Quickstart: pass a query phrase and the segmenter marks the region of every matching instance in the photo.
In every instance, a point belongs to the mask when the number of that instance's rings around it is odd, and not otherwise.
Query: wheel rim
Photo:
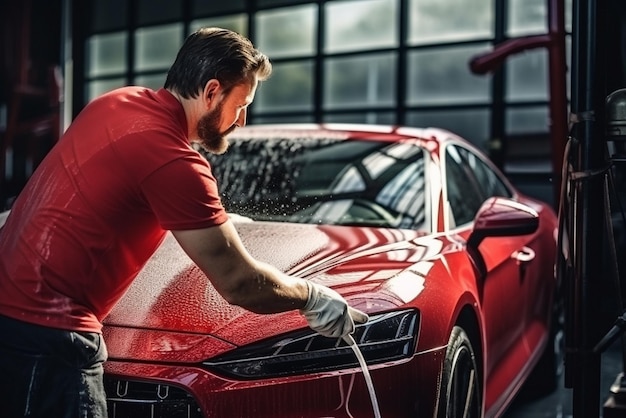
[[[478,391],[476,375],[476,366],[474,360],[473,354],[469,348],[464,345],[459,348],[455,355],[452,365],[451,375],[448,390],[448,417],[460,417],[467,418],[477,416],[478,399],[477,398]]]

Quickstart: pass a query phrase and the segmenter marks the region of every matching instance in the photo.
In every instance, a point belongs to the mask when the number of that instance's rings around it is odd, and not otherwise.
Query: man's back
[[[91,103],[77,118],[60,141],[46,157],[16,201],[5,226],[0,232],[0,314],[42,325],[84,331],[100,331],[99,321],[123,293],[138,270],[153,252],[163,237],[163,232],[142,190],[144,180],[156,169],[190,151],[184,136],[184,115],[177,102],[166,92],[158,93],[136,88],[127,88],[105,96]]]

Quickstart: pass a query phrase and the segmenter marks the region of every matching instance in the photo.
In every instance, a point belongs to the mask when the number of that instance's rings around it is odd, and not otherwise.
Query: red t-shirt
[[[102,321],[164,238],[165,230],[205,228],[223,223],[227,220],[209,164],[188,142],[186,118],[181,104],[166,90],[153,91],[136,87],[126,87],[104,95],[87,105],[38,167],[16,200],[4,227],[0,229],[0,314],[35,324],[70,330],[100,332]]]

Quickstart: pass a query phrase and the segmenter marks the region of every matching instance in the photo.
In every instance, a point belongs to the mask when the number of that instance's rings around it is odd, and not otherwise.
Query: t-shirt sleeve
[[[162,228],[168,230],[180,230],[204,228],[218,225],[226,222],[228,216],[221,202],[216,181],[207,162],[202,161],[201,157],[195,158],[189,156],[174,160],[156,170],[144,179],[142,183],[142,192]]]

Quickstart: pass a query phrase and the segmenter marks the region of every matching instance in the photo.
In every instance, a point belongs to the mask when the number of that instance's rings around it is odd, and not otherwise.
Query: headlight
[[[352,350],[343,340],[324,337],[307,329],[236,349],[228,353],[202,363],[216,373],[239,379],[255,379],[306,374],[358,367],[358,363]],[[356,326],[354,338],[368,364],[387,362],[411,357],[416,343],[419,326],[419,313],[415,310],[405,310],[370,316],[368,323]]]

